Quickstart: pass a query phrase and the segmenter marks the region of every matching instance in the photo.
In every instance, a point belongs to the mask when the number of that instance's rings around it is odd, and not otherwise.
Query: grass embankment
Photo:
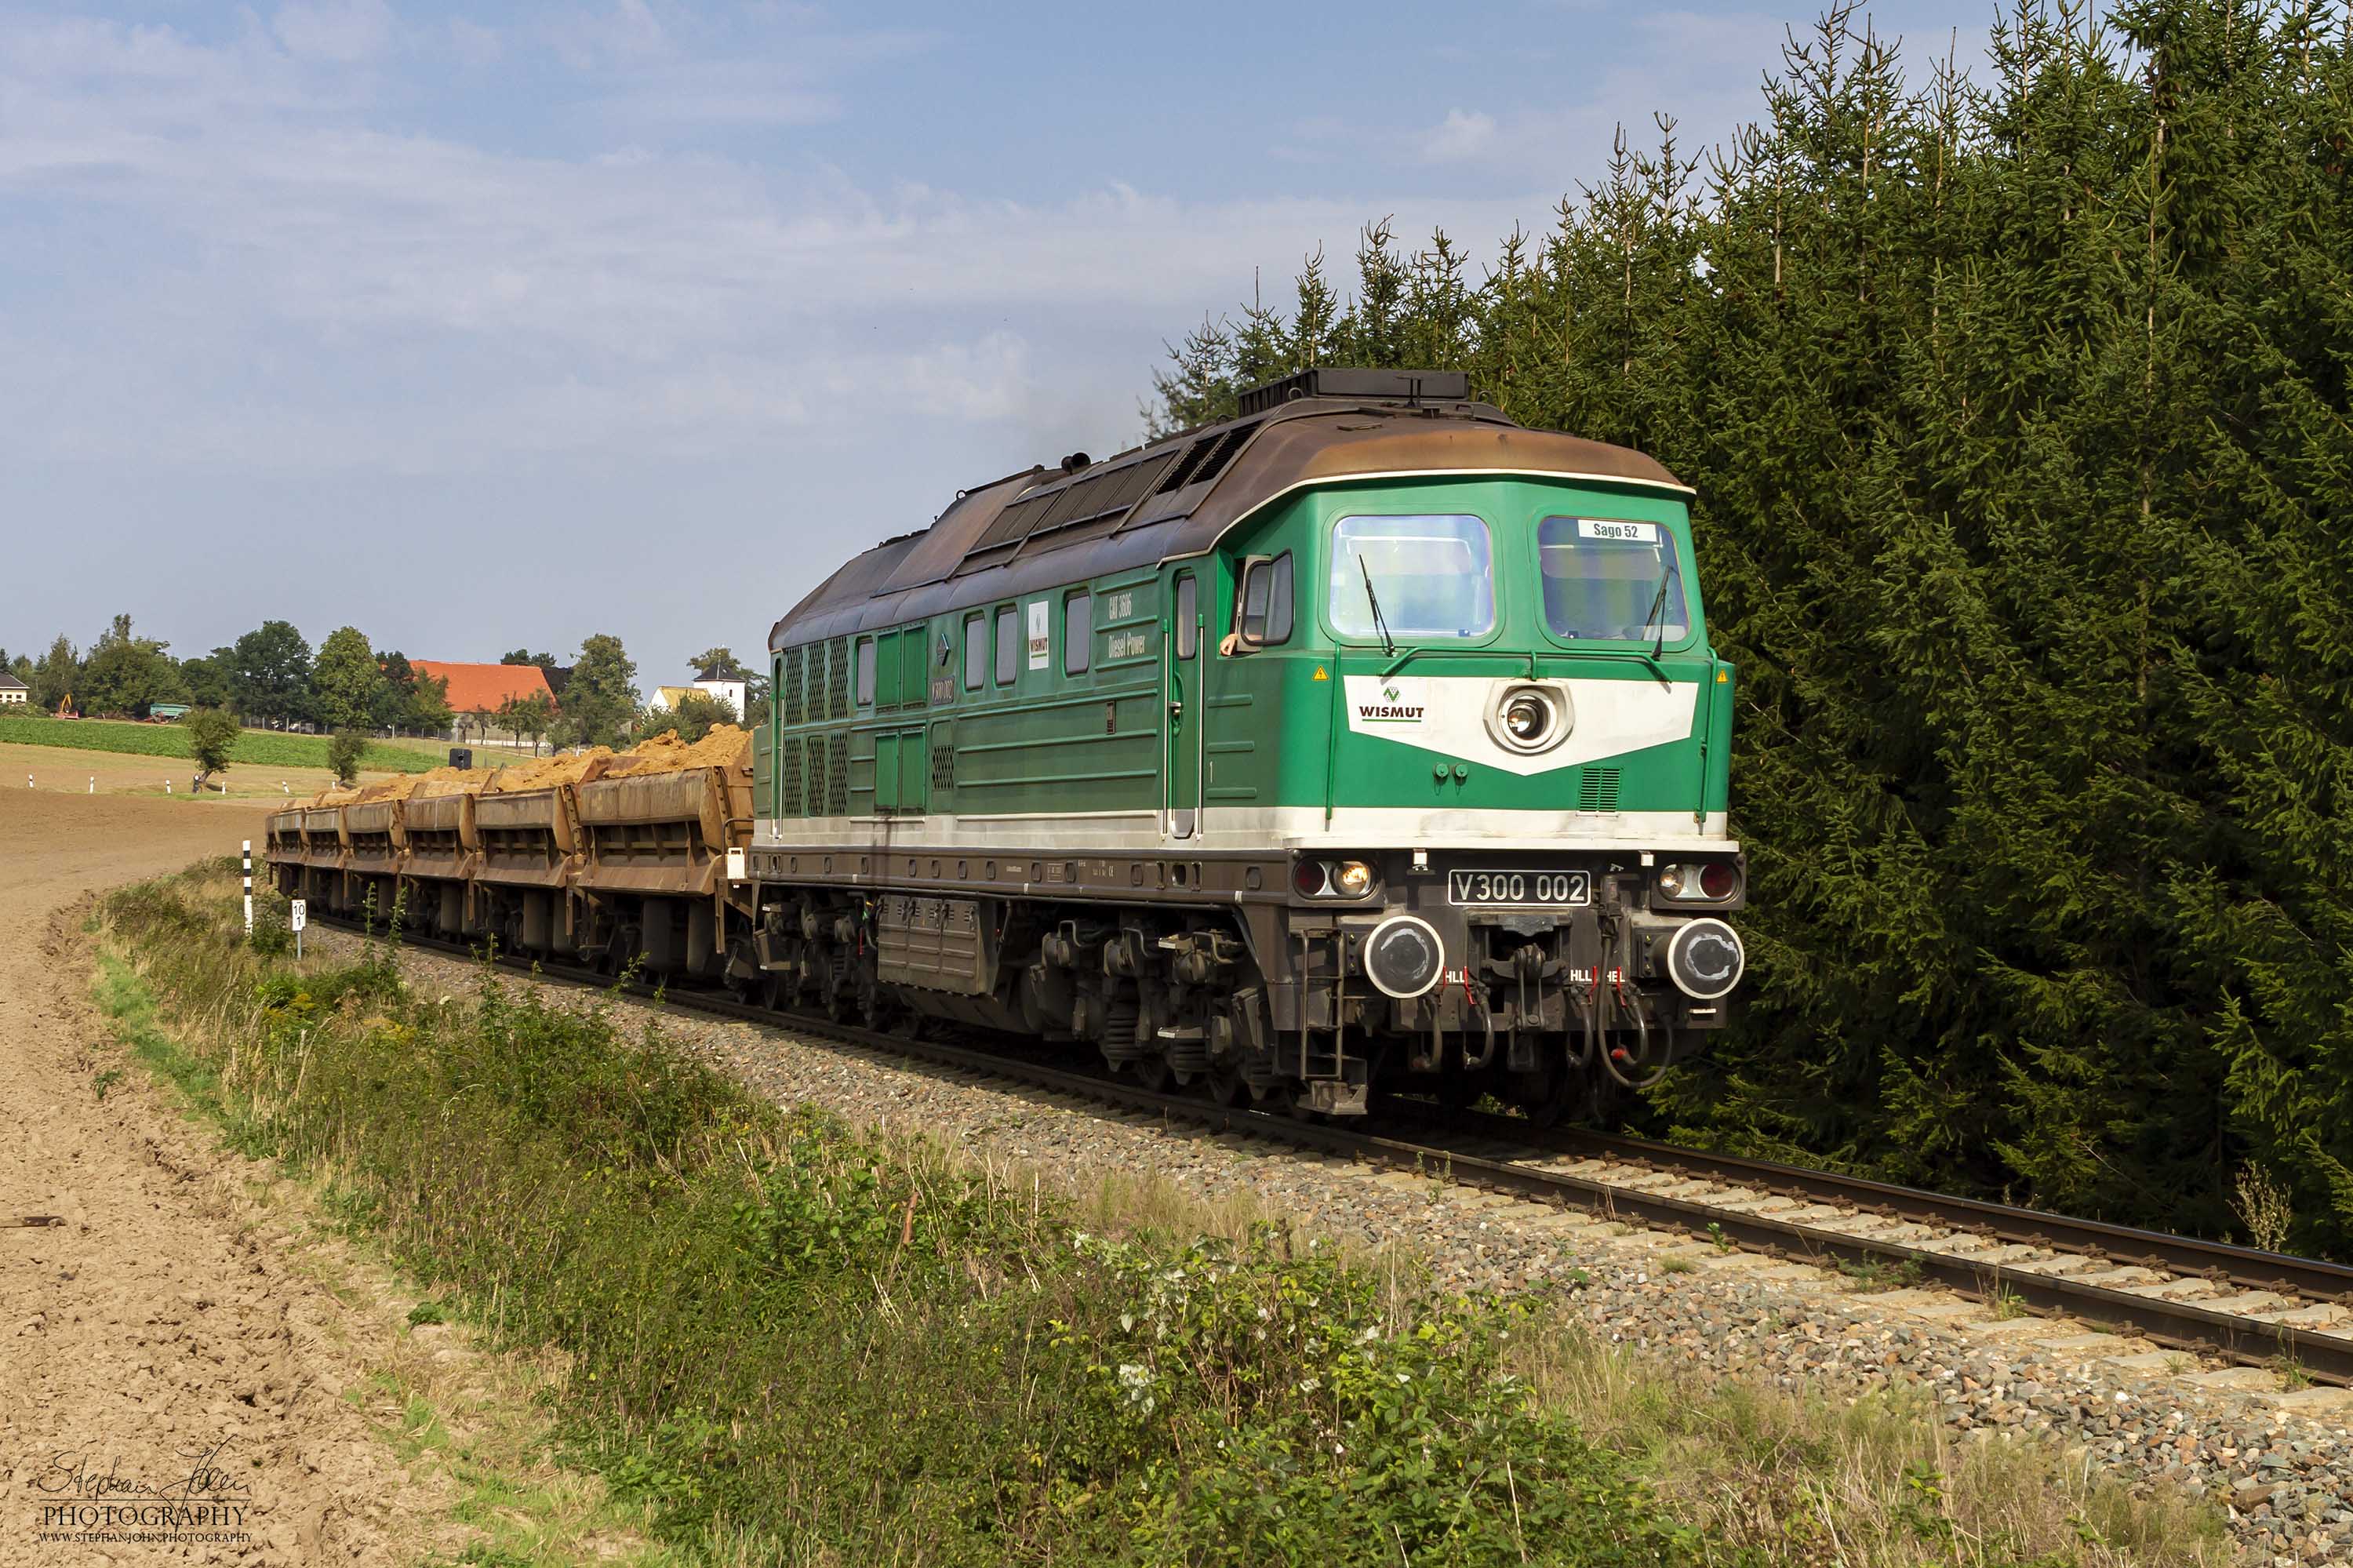
[[[67,722],[44,715],[0,715],[0,742],[130,755],[187,759],[189,756],[185,731],[179,725],[88,719]],[[240,732],[231,754],[231,768],[242,765],[267,768],[326,768],[329,737],[247,729]],[[412,747],[371,742],[363,757],[364,768],[393,772],[425,772],[438,765],[441,756]]]
[[[486,974],[470,997],[417,993],[383,950],[354,965],[294,967],[236,945],[233,884],[213,873],[116,895],[107,918],[170,1035],[148,1054],[248,1151],[279,1156],[322,1176],[407,1268],[509,1346],[560,1348],[571,1367],[555,1404],[568,1445],[682,1549],[725,1562],[1493,1563],[2221,1562],[2210,1519],[2084,1485],[2042,1451],[2002,1445],[1954,1452],[1934,1423],[1880,1401],[1838,1410],[1759,1390],[1722,1390],[1647,1371],[1590,1340],[1555,1303],[1439,1302],[1275,1228],[1195,1241],[1154,1226],[1089,1234],[1070,1202],[1023,1174],[754,1100],[661,1040],[626,1033],[607,1003],[570,1010]],[[1131,1206],[1166,1216],[1165,1192]]]

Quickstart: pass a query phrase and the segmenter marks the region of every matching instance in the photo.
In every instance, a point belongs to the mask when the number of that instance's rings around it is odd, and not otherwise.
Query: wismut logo
[[[1384,682],[1379,687],[1379,701],[1357,701],[1356,708],[1357,720],[1366,723],[1417,724],[1421,723],[1427,713],[1427,706],[1420,703],[1409,703],[1403,700],[1403,693],[1398,684]]]

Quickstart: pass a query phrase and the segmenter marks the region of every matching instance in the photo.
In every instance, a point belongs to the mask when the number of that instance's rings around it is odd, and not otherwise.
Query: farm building
[[[25,683],[10,673],[0,669],[0,705],[25,705],[28,700],[28,691]]]
[[[494,717],[506,702],[541,697],[554,706],[555,699],[543,672],[534,664],[470,663],[418,659],[410,662],[418,678],[446,681],[445,700],[453,715],[452,739],[460,738],[460,731],[492,739],[506,733]]]

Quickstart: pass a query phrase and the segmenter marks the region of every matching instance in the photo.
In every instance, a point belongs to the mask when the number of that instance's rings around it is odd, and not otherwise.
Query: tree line
[[[274,619],[206,655],[174,658],[168,641],[136,634],[129,614],[119,614],[91,645],[79,649],[61,631],[39,658],[0,651],[0,663],[26,683],[30,704],[53,714],[69,701],[79,714],[145,718],[157,705],[174,704],[233,712],[248,724],[434,732],[448,728],[452,716],[443,699],[445,682],[421,677],[398,650],[376,653],[358,629],[345,626],[330,634],[316,651],[291,623]]]
[[[2254,1216],[2285,1208],[2294,1245],[2353,1252],[2353,438],[2347,384],[2353,355],[2353,20],[2342,5],[2133,0],[2100,16],[2071,0],[2026,0],[2001,20],[1981,72],[1939,58],[1907,79],[1895,46],[1842,5],[1788,48],[1755,123],[1697,153],[1670,120],[1646,147],[1620,135],[1604,175],[1562,200],[1548,232],[1510,234],[1483,270],[1442,233],[1407,252],[1382,223],[1365,230],[1350,282],[1311,257],[1280,306],[1259,301],[1175,344],[1145,415],[1160,430],[1231,413],[1238,388],[1316,363],[1467,367],[1476,394],[1523,421],[1645,449],[1697,488],[1694,522],[1715,641],[1741,667],[1733,810],[1751,859],[1753,994],[1744,1017],[1704,1062],[1673,1076],[1650,1114],[1674,1135],[2206,1234],[2263,1234]]]
[[[26,683],[30,704],[54,715],[69,701],[79,714],[145,718],[158,704],[222,711],[253,726],[305,726],[354,737],[375,731],[426,736],[496,730],[560,745],[618,745],[666,730],[697,740],[716,723],[755,722],[766,714],[766,682],[722,645],[689,662],[700,677],[747,681],[749,715],[698,692],[668,710],[650,710],[639,701],[636,664],[616,635],[591,634],[568,663],[521,648],[502,656],[501,664],[538,666],[547,679],[550,694],[507,699],[495,708],[453,713],[443,679],[424,674],[398,650],[376,650],[356,626],[340,627],[313,647],[292,623],[274,619],[206,655],[174,659],[168,641],[137,635],[129,614],[121,614],[85,650],[60,632],[39,658],[0,651],[0,665]],[[363,750],[355,738],[339,754],[346,778]]]

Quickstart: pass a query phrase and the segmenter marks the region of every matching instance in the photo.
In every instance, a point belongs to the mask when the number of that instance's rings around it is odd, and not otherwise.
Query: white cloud
[[[381,53],[392,40],[395,16],[385,0],[288,0],[275,14],[271,29],[289,52],[299,58],[352,64]]]
[[[1496,120],[1486,113],[1451,109],[1442,122],[1428,134],[1422,154],[1424,161],[1434,163],[1457,162],[1475,156],[1490,148],[1497,133]]]
[[[976,449],[1018,457],[1109,448],[1135,431],[1134,397],[1164,334],[1249,289],[1249,259],[1298,258],[1385,212],[1409,235],[1439,224],[1481,246],[1544,201],[1182,201],[1116,183],[1044,205],[976,198],[916,184],[875,189],[811,158],[769,166],[669,149],[659,134],[566,158],[488,149],[447,136],[375,130],[338,65],[296,59],[259,32],[201,46],[173,31],[74,24],[0,39],[0,238],[18,201],[83,217],[91,235],[136,233],[96,268],[59,264],[36,310],[0,310],[0,363],[46,369],[0,379],[0,469],[28,455],[95,466],[242,476],[498,474],[522,464],[732,460],[780,447],[872,442],[876,429],[973,430]],[[784,79],[797,94],[831,93],[827,79],[733,63],[666,60],[607,74],[617,94],[725,96]],[[914,45],[896,36],[837,39],[835,58],[874,57]],[[499,50],[512,60],[523,35],[507,31]]]

